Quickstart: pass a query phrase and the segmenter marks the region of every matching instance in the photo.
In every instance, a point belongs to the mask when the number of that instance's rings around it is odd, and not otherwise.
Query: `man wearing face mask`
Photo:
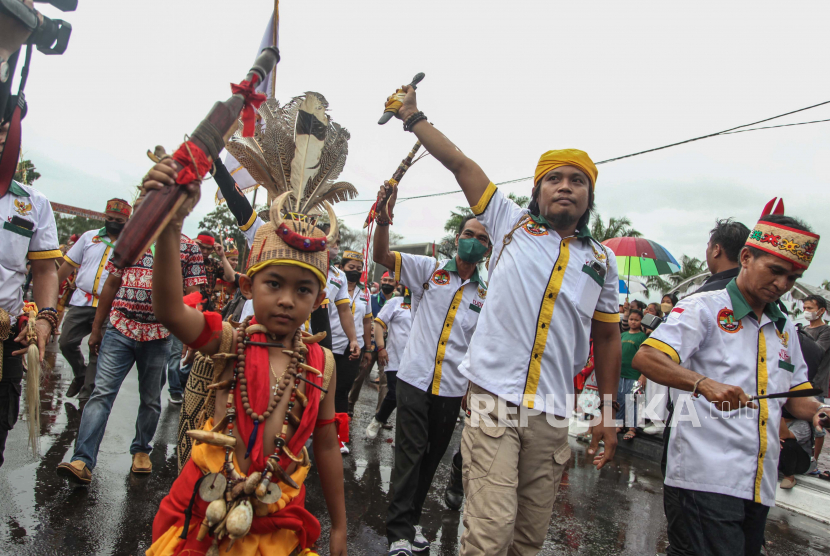
[[[81,341],[91,333],[100,295],[108,275],[105,268],[113,252],[119,236],[131,214],[132,208],[126,200],[116,198],[107,201],[104,228],[86,231],[64,256],[64,262],[57,272],[60,284],[73,272],[77,272],[75,283],[76,289],[70,300],[68,310],[64,318],[59,343],[61,351],[73,370],[74,378],[66,393],[67,397],[77,397],[82,401],[88,400],[92,392],[97,366],[98,355],[90,353],[89,362],[85,363],[80,348]]]
[[[390,547],[389,555],[405,555],[426,550],[429,546],[418,525],[423,505],[439,463],[449,445],[468,381],[458,370],[474,334],[487,293],[487,285],[478,273],[478,263],[491,251],[491,242],[484,225],[472,215],[461,221],[456,238],[457,254],[453,259],[438,261],[431,257],[389,251],[389,215],[394,203],[394,192],[388,206],[384,207],[377,218],[373,254],[375,262],[394,270],[394,276],[410,288],[412,322],[410,334],[398,370],[396,388],[397,409],[395,439],[395,463],[392,474],[392,497],[387,516],[386,532]],[[390,185],[384,184],[378,196],[385,196]]]
[[[387,272],[382,275],[379,290],[370,297],[372,313],[375,316],[379,315],[382,308],[388,300],[392,299],[395,295],[397,283],[394,277],[394,273]],[[377,353],[376,340],[371,343],[371,349],[366,351],[372,359],[367,364],[362,366],[359,374],[355,380],[349,393],[349,414],[353,413],[353,409],[359,398],[362,387],[366,379],[371,373],[372,368],[377,360]],[[387,391],[386,377],[383,369],[379,369],[379,387],[377,409],[378,411],[382,401],[386,395]]]

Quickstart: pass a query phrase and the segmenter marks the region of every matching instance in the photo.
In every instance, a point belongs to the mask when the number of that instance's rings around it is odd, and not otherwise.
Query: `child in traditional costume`
[[[309,555],[320,533],[319,521],[304,508],[305,480],[310,469],[309,457],[304,445],[312,434],[315,460],[332,522],[330,554],[346,555],[346,527],[342,464],[334,421],[334,365],[331,353],[316,343],[322,338],[301,332],[301,326],[324,299],[328,264],[328,243],[336,232],[336,220],[329,204],[319,198],[298,203],[296,190],[281,194],[271,206],[271,220],[256,231],[246,274],[240,278],[240,288],[254,302],[254,314],[235,328],[215,313],[203,313],[185,305],[180,295],[178,249],[183,214],[175,216],[156,241],[154,307],[158,320],[191,348],[213,358],[215,368],[204,410],[204,426],[186,433],[196,442],[169,494],[161,503],[153,525],[153,542],[147,556],[194,555]],[[148,174],[147,189],[171,183],[177,173],[163,160]],[[315,218],[305,214],[322,205],[328,211],[334,228],[328,236],[315,227]],[[282,206],[290,199],[294,211],[283,217]]]

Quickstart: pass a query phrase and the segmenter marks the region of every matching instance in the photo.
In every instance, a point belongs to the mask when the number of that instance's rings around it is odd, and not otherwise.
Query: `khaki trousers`
[[[551,415],[527,412],[521,420],[515,405],[511,415],[506,410],[507,402],[473,384],[468,399],[468,408],[474,412],[478,410],[490,416],[491,425],[486,420],[467,417],[461,444],[463,461],[462,474],[466,501],[463,518],[465,530],[462,536],[460,554],[466,556],[537,555],[542,548],[550,523],[555,499],[563,473],[570,459],[567,420]],[[486,395],[496,401],[494,409],[488,412],[482,401]]]

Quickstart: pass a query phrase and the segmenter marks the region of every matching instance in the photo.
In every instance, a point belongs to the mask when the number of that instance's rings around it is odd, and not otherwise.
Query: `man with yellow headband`
[[[775,503],[779,453],[779,428],[784,407],[794,418],[811,421],[818,431],[823,428],[819,412],[828,410],[813,397],[761,399],[754,401],[749,397],[811,389],[796,327],[776,306],[780,296],[790,290],[812,261],[819,238],[805,224],[783,214],[783,202],[774,213],[770,202],[739,254],[740,272],[724,289],[687,296],[670,313],[667,320],[646,340],[633,360],[633,366],[649,379],[669,387],[675,410],[670,417],[664,459],[664,507],[668,523],[669,555],[721,556],[740,554],[759,555],[768,511]]]
[[[570,458],[567,429],[573,405],[573,377],[581,370],[589,354],[589,338],[593,338],[598,389],[609,407],[595,430],[605,443],[605,450],[593,460],[599,469],[612,459],[617,443],[611,407],[618,386],[621,356],[618,302],[618,278],[615,257],[589,235],[588,226],[598,171],[586,152],[574,149],[548,151],[538,161],[529,211],[521,208],[499,191],[480,167],[430,124],[417,108],[415,90],[406,86],[386,104],[432,155],[453,173],[478,221],[483,224],[494,243],[487,300],[480,314],[478,325],[459,370],[471,383],[467,399],[468,417],[462,441],[464,491],[466,495],[461,555],[537,554],[541,549],[548,530],[559,481]]]

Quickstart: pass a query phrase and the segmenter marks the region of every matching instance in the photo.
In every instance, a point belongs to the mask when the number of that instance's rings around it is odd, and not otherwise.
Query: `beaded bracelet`
[[[423,112],[419,111],[409,117],[405,122],[403,126],[404,130],[411,132],[415,124],[422,120],[426,120],[427,118]]]
[[[376,225],[381,226],[388,226],[391,224],[391,220],[385,219],[387,220],[383,220],[379,218],[376,218]]]

